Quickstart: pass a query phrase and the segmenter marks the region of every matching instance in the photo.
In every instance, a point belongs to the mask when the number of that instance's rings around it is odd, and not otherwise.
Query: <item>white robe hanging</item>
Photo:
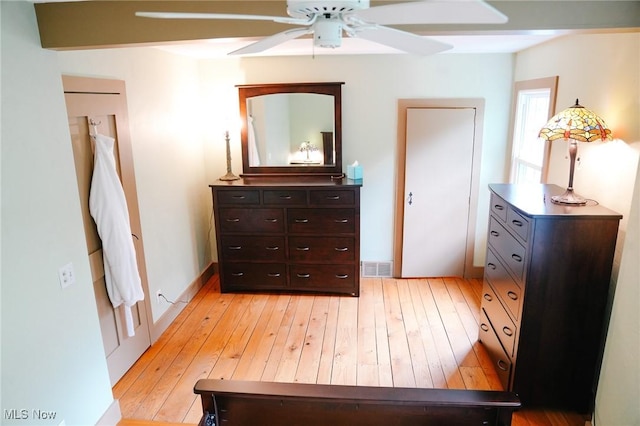
[[[115,139],[97,133],[94,137],[95,147],[94,167],[89,200],[89,210],[97,226],[98,233],[102,241],[103,255],[107,292],[114,309],[123,304],[128,336],[135,335],[131,306],[145,298],[137,266],[135,250],[133,243],[128,211],[124,191],[117,172],[113,150]]]

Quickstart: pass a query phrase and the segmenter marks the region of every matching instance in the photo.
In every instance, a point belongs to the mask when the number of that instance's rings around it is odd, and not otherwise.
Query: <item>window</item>
[[[549,154],[549,145],[538,138],[538,132],[552,115],[555,108],[557,77],[542,79],[516,82],[515,89],[515,97],[512,128],[513,132],[510,182],[515,183],[539,183],[546,181],[546,172]]]

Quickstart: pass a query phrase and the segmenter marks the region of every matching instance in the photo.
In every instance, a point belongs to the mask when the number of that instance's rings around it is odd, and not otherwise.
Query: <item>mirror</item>
[[[239,93],[240,114],[243,124],[241,135],[243,166],[243,176],[260,175],[305,174],[326,174],[333,175],[342,173],[341,130],[341,83],[295,83],[291,84],[238,85]]]

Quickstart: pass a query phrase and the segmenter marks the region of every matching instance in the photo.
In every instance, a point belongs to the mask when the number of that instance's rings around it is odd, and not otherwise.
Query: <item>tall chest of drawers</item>
[[[620,215],[599,205],[570,207],[551,203],[551,196],[564,193],[564,189],[554,185],[522,185],[490,184],[491,201],[479,337],[488,351],[505,389],[517,392],[525,406],[555,407],[587,412],[592,408],[603,347],[611,273]]]
[[[220,182],[210,186],[212,190],[221,288],[222,292],[243,291],[288,291],[349,294],[359,296],[360,226],[360,183],[345,179],[333,180],[327,177],[301,179],[266,177],[262,178],[247,178],[230,182]]]

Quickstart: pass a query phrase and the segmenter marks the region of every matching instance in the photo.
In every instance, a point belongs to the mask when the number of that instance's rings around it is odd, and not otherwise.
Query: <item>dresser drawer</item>
[[[233,289],[228,287],[232,287],[238,289],[283,289],[286,287],[286,268],[285,264],[275,263],[271,264],[249,263],[225,263],[221,272],[225,288],[223,290]]]
[[[507,214],[507,223],[508,227],[512,230],[521,238],[526,241],[528,236],[529,230],[529,220],[523,216],[513,209],[509,207]]]
[[[213,201],[215,201],[222,205],[235,204],[241,204],[245,205],[252,204],[260,204],[260,194],[258,190],[216,190],[217,198]]]
[[[491,246],[495,249],[497,254],[504,262],[518,280],[522,280],[523,277],[526,251],[524,247],[501,225],[497,221],[494,217],[490,217],[490,223],[488,241]]]
[[[251,260],[262,261],[284,261],[286,257],[286,250],[284,237],[258,236],[246,236],[226,235],[221,237],[222,250],[222,258],[226,261],[247,261]]]
[[[514,356],[515,343],[517,328],[512,321],[491,287],[487,281],[484,281],[482,307],[490,319],[496,334],[501,342],[508,356]]]
[[[310,203],[314,205],[353,205],[355,202],[355,193],[351,190],[312,190],[310,193]]]
[[[333,261],[337,262],[352,261],[355,259],[355,239],[350,237],[324,237],[302,236],[300,237],[289,237],[288,250],[289,248],[289,258],[294,261],[309,261],[322,262]]]
[[[496,293],[512,317],[514,321],[518,321],[519,316],[522,303],[522,292],[519,286],[507,272],[505,268],[491,250],[487,250],[487,258],[485,266],[485,275],[490,282]]]
[[[307,205],[307,198],[306,191],[302,190],[263,190],[263,201],[265,205]]]
[[[329,291],[343,289],[349,289],[353,290],[356,279],[356,267],[352,264],[332,264],[318,265],[320,264],[306,265],[295,264],[290,266],[290,285],[294,288],[300,290],[316,290],[321,289]]]
[[[317,234],[340,233],[355,233],[355,209],[308,209],[288,209],[287,215],[288,231],[291,233],[308,233]]]
[[[481,310],[479,333],[479,338],[484,344],[493,362],[496,371],[503,387],[503,390],[508,390],[509,386],[510,376],[512,368],[512,363],[510,359],[506,354],[498,339],[490,322],[484,310]]]
[[[507,218],[507,214],[508,206],[506,202],[499,197],[494,194],[491,194],[491,211],[496,217],[505,222]]]
[[[221,208],[219,211],[219,222],[220,230],[225,233],[233,233],[240,232],[245,233],[249,232],[254,233],[284,233],[284,214],[282,209],[265,209],[257,208],[253,209],[243,208]]]

